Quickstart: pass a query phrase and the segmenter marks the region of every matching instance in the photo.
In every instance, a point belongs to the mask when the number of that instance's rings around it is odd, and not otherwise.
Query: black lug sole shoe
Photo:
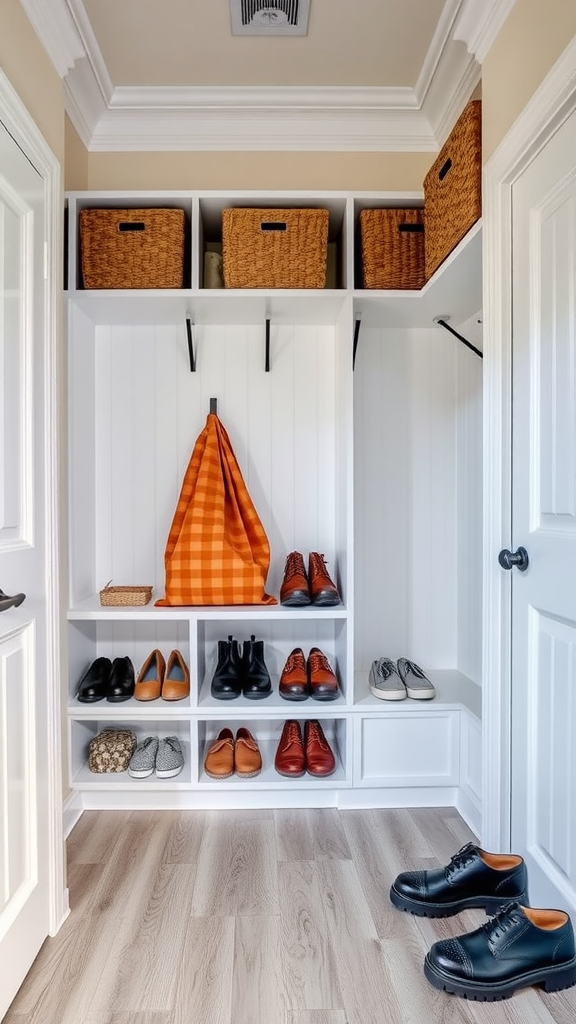
[[[423,917],[447,917],[469,908],[485,909],[488,914],[494,914],[513,899],[528,906],[527,872],[524,861],[520,856],[488,853],[469,842],[453,856],[449,864],[441,868],[422,871],[410,871],[399,874],[390,888],[390,901],[399,909]]]
[[[451,994],[477,1001],[495,1001],[508,998],[519,989],[537,985],[548,992],[559,991],[576,985],[576,960],[573,929],[568,914],[557,910],[532,910],[513,901],[492,919],[476,930],[458,937],[434,943],[424,961],[424,975],[434,987]]]

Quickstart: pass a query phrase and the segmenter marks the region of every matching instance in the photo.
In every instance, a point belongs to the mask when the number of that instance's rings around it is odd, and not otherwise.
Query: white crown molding
[[[517,0],[464,0],[455,28],[454,39],[463,41],[478,63],[482,63],[515,4]]]
[[[446,0],[430,45],[422,66],[414,91],[418,101],[419,106],[423,104],[445,53],[450,40],[450,34],[461,7],[463,0]]]
[[[84,47],[69,9],[66,0],[21,0],[22,5],[35,32],[61,78],[65,77],[77,60],[86,55]]]
[[[244,108],[213,105],[194,110],[186,109],[116,107],[101,118],[92,136],[90,151],[319,151],[435,151],[437,147],[425,116],[418,109],[406,110],[345,106],[340,101],[336,107],[303,104],[297,109],[267,104],[263,96],[258,104]]]

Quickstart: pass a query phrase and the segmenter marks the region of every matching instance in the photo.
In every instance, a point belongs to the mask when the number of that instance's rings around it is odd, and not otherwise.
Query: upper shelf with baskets
[[[394,288],[364,287],[363,258],[367,243],[362,234],[363,217],[377,210],[408,210],[408,220],[421,220],[423,193],[209,192],[77,192],[68,194],[68,294],[94,324],[179,324],[189,317],[194,324],[263,324],[267,318],[276,324],[336,324],[342,315],[361,317],[363,322],[393,327],[430,326],[435,317],[448,315],[457,323],[481,308],[481,225],[479,220],[421,288],[402,286],[402,271],[394,275]],[[283,272],[263,282],[263,287],[254,287],[250,246],[263,239],[262,267],[269,263],[266,245],[284,246],[289,233],[301,233],[301,259],[297,245],[287,258],[286,287],[278,287]],[[148,211],[152,218],[151,232],[160,234],[160,245],[169,251],[138,270],[138,284],[127,289],[125,245],[140,244],[149,227],[144,216]],[[224,287],[222,276],[223,221],[227,227],[228,263],[235,261],[244,229],[257,236],[237,257],[250,273],[246,286]],[[298,211],[310,212],[310,221],[317,225],[320,211],[327,211],[320,228],[324,233],[324,253],[315,251],[307,231],[307,224]],[[164,266],[173,254],[169,221],[180,239],[180,257],[175,278]],[[102,233],[93,246],[87,245],[85,237],[100,220]],[[306,286],[305,259],[311,264],[314,287]],[[110,287],[116,265],[123,287]],[[322,288],[314,263],[322,263]],[[255,225],[245,219],[249,213],[258,214]],[[415,235],[402,236],[411,246]],[[90,211],[97,211],[96,221],[90,219]],[[147,287],[155,279],[160,286]],[[395,255],[388,246],[389,259]],[[235,286],[240,275],[233,274]]]

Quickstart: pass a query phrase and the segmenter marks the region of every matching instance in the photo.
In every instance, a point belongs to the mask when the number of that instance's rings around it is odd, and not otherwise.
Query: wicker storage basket
[[[79,214],[80,247],[83,288],[90,289],[182,288],[184,271],[185,214],[183,210],[171,209],[84,209]]]
[[[424,180],[425,210],[425,272],[428,279],[481,215],[481,100],[469,102]]]
[[[369,289],[421,289],[425,283],[424,268],[424,226],[422,209],[367,209],[360,212],[360,227],[363,287]]]
[[[222,210],[223,273],[225,288],[324,288],[326,279],[329,212],[323,209],[254,209],[232,208]]]
[[[152,594],[152,586],[109,586],[109,585],[100,590],[100,603],[104,606],[124,606],[145,605],[150,601]]]

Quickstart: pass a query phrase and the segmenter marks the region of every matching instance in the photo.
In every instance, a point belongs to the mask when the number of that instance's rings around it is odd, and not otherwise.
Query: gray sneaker
[[[406,687],[397,670],[396,663],[387,657],[373,661],[369,675],[370,692],[376,697],[385,700],[401,700],[407,697]]]
[[[129,775],[134,778],[146,778],[154,773],[159,742],[157,736],[148,736],[138,744],[132,756],[129,766]]]
[[[169,736],[160,740],[156,760],[156,776],[159,778],[170,778],[178,775],[182,770],[184,763],[184,758],[179,740],[176,736]]]
[[[415,699],[430,699],[436,697],[436,690],[432,683],[426,676],[417,664],[405,658],[400,658],[397,664],[397,668],[402,681],[405,684],[408,697]]]

